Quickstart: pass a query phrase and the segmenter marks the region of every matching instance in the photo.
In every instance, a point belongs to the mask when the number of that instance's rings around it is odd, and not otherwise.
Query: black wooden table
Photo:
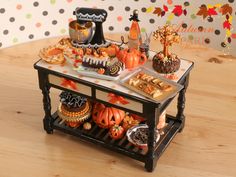
[[[168,106],[174,98],[171,98],[161,104],[158,104],[149,99],[132,92],[113,81],[105,81],[98,79],[90,78],[79,75],[67,64],[59,66],[51,65],[40,60],[34,64],[34,68],[38,70],[39,86],[42,91],[43,97],[43,104],[45,115],[43,121],[44,129],[48,134],[52,134],[54,129],[55,129],[80,138],[80,139],[88,141],[123,154],[139,161],[144,162],[146,170],[150,172],[154,170],[157,161],[177,133],[183,130],[185,123],[185,117],[184,113],[185,103],[185,95],[188,85],[190,72],[193,67],[193,62],[185,60],[181,60],[181,67],[177,75],[176,82],[184,86],[184,88],[178,93],[177,112],[176,116],[167,115],[167,124],[163,131],[164,133],[161,137],[158,143],[154,143],[154,133],[161,114]],[[118,140],[111,139],[108,134],[108,130],[99,128],[95,123],[92,123],[92,127],[90,131],[83,130],[82,126],[75,128],[68,127],[58,116],[56,111],[53,115],[51,112],[50,89],[51,87],[71,92],[105,104],[109,106],[112,106],[140,116],[144,117],[149,128],[148,141],[148,146],[145,150],[132,145],[127,139],[126,136],[122,139]],[[129,103],[128,105],[124,105],[118,102],[113,104],[110,103],[108,95],[111,93],[126,99]],[[146,64],[149,68],[151,65],[151,60]]]

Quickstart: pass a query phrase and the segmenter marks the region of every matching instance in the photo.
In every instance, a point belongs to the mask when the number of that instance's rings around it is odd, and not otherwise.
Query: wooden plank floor
[[[219,57],[222,53],[215,50],[198,46],[192,46],[186,45],[176,46],[172,49],[184,58],[192,60],[196,63],[190,78],[190,85],[187,94],[186,116],[187,116],[186,128],[182,134],[178,134],[172,143],[163,155],[158,162],[157,167],[153,173],[148,173],[143,169],[143,164],[122,155],[92,145],[85,142],[81,142],[76,138],[56,131],[53,135],[47,135],[42,128],[42,121],[43,113],[41,92],[38,87],[37,72],[33,69],[33,65],[39,57],[37,55],[40,48],[56,42],[58,38],[47,39],[19,45],[9,48],[0,50],[0,126],[0,177],[21,177],[25,176],[44,177],[75,177],[79,176],[88,177],[94,176],[101,177],[107,176],[122,177],[134,176],[177,177],[187,176],[190,177],[209,176],[213,177],[236,176],[236,81],[235,77],[236,59]],[[58,103],[58,91],[52,89],[52,98],[54,111]],[[222,61],[221,64],[207,62],[210,57],[215,57]],[[152,42],[152,48],[156,50],[160,48],[158,42]],[[173,103],[168,110],[169,113],[175,113],[175,107]],[[119,35],[106,35],[115,39],[119,39]]]

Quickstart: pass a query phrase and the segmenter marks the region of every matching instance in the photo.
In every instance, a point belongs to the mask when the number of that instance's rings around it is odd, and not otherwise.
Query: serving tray
[[[161,103],[165,101],[170,98],[174,97],[182,88],[183,90],[183,86],[165,78],[159,74],[154,71],[151,70],[144,67],[140,67],[120,80],[120,83],[124,86],[144,96],[149,98],[158,103]],[[142,72],[149,75],[155,77],[152,79],[157,79],[161,81],[166,85],[170,85],[171,86],[171,90],[167,91],[163,91],[153,84],[150,83],[146,81],[140,81],[149,84],[162,92],[162,94],[155,98],[151,96],[152,95],[146,93],[137,87],[133,86],[128,83],[131,78],[135,78],[140,72]]]

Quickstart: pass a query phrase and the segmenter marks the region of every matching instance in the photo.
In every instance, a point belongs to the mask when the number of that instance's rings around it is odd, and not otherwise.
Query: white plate
[[[143,128],[148,129],[148,126],[145,124],[141,124],[134,126],[131,128],[127,130],[126,135],[129,142],[139,147],[147,147],[147,144],[140,144],[136,143],[132,140],[131,135],[133,132],[137,131],[137,129]],[[158,130],[156,130],[157,135],[155,143],[156,143],[158,142],[160,138],[160,134]]]

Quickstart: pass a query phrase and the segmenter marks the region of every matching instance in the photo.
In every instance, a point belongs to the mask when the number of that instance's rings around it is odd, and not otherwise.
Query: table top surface
[[[73,79],[78,79],[83,82],[83,81],[91,83],[96,85],[96,86],[115,91],[118,91],[124,94],[126,94],[135,98],[139,98],[142,100],[150,101],[150,99],[149,98],[135,92],[126,87],[123,86],[120,82],[121,79],[125,77],[129,74],[136,70],[134,69],[133,71],[125,70],[125,71],[121,73],[118,80],[112,81],[91,77],[88,77],[77,72],[70,63],[66,61],[65,63],[61,65],[49,64],[42,60],[39,60],[35,65],[36,68],[40,68],[45,69],[50,73],[51,72],[55,72],[62,75],[66,77],[69,76],[75,78]],[[172,81],[177,83],[187,72],[189,72],[193,65],[193,62],[188,60],[182,59],[181,60],[180,69],[176,72],[174,73],[176,77],[177,78],[172,79]],[[150,51],[150,56],[148,60],[144,65],[140,66],[148,69],[154,72],[155,72],[152,67],[152,59],[155,54],[155,52],[154,51]],[[171,74],[160,74],[156,73],[157,76],[167,77]],[[154,102],[155,104],[155,100],[151,100]]]
[[[186,94],[186,107],[185,111],[186,119],[186,125],[183,133],[177,135],[173,141],[163,154],[157,163],[157,167],[153,173],[148,173],[143,169],[143,164],[124,156],[102,148],[80,141],[75,137],[69,136],[57,131],[52,135],[47,135],[43,129],[42,120],[44,115],[41,92],[38,87],[37,73],[32,66],[39,59],[38,56],[39,49],[49,45],[55,44],[61,38],[52,38],[19,45],[13,47],[0,50],[0,86],[1,90],[0,95],[1,100],[0,105],[0,118],[1,122],[0,137],[0,177],[20,177],[24,176],[45,177],[78,177],[76,176],[90,177],[94,176],[98,177],[115,176],[124,177],[137,176],[148,177],[152,176],[159,177],[184,177],[182,176],[195,177],[203,176],[220,177],[235,176],[236,172],[235,163],[236,165],[236,121],[235,117],[236,113],[236,82],[231,81],[235,77],[236,59],[232,57],[227,58],[222,56],[222,52],[212,49],[200,46],[186,45],[174,45],[172,50],[183,57],[194,61],[195,66],[191,73],[190,80],[190,84]],[[53,111],[57,107],[59,102],[57,90],[51,89],[51,97]],[[166,112],[171,114],[175,114],[176,103],[175,99]],[[156,41],[152,41],[151,48],[156,51],[160,49],[160,44]],[[120,35],[107,35],[107,37],[117,40],[120,38]],[[216,62],[208,62],[209,59]]]

